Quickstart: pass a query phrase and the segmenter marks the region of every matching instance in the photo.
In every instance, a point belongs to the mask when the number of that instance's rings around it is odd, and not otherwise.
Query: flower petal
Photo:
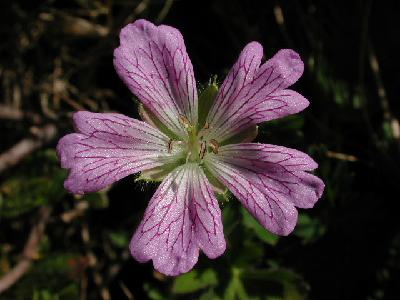
[[[304,65],[298,54],[292,50],[288,49],[281,50],[272,58],[260,66],[263,51],[262,47],[259,43],[253,42],[245,47],[221,87],[213,106],[210,111],[207,120],[213,130],[210,137],[222,142],[222,141],[252,125],[278,118],[301,111],[308,106],[308,101],[300,95],[290,90],[284,90],[289,86],[296,82],[302,74],[304,69]]]
[[[218,155],[208,154],[206,163],[213,175],[229,188],[232,192],[261,224],[273,233],[281,235],[288,235],[294,228],[297,221],[297,212],[295,207],[311,208],[322,195],[324,184],[319,178],[303,171],[314,170],[318,166],[308,155],[296,150],[278,146],[262,144],[247,143],[223,146],[219,150]]]
[[[216,258],[224,252],[226,246],[224,238],[220,210],[212,189],[200,167],[195,164],[187,164],[177,168],[164,179],[151,200],[145,212],[144,217],[133,237],[130,246],[132,255],[140,262],[153,261],[155,269],[167,275],[176,275],[187,272],[197,263],[200,248],[209,258]]]
[[[309,105],[309,101],[300,94],[292,90],[288,89],[284,89],[272,93],[262,101],[258,103],[254,107],[254,112],[251,117],[251,123],[260,123],[271,120],[276,119],[288,115],[297,113],[305,109]],[[246,126],[246,119],[242,119],[240,123],[234,126],[239,128],[235,130],[241,130],[242,126]]]
[[[118,74],[129,88],[142,102],[150,110],[178,136],[184,136],[188,133],[179,121],[180,115],[184,115],[194,126],[197,122],[198,99],[192,64],[187,54],[183,38],[180,32],[176,29],[165,25],[157,26],[145,20],[139,20],[122,28],[120,35],[120,45],[114,52],[114,65]]]
[[[70,173],[64,184],[65,188],[71,192],[80,194],[97,191],[130,174],[158,166],[176,159],[177,153],[168,153],[168,144],[169,138],[156,129],[145,123],[120,114],[108,113],[101,114],[82,111],[74,114],[74,124],[78,132],[64,136],[57,145],[57,152],[63,168],[70,169]]]

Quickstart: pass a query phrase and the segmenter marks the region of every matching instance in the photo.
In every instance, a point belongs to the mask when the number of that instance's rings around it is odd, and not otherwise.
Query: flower
[[[130,174],[141,172],[141,179],[162,180],[147,208],[140,224],[130,243],[131,254],[140,262],[152,261],[156,270],[168,275],[176,275],[190,271],[197,262],[200,248],[209,258],[216,258],[224,252],[226,247],[220,209],[215,194],[228,188],[253,216],[270,232],[280,235],[287,235],[295,228],[298,214],[296,208],[311,208],[322,195],[324,184],[319,178],[307,172],[315,169],[317,165],[308,155],[296,150],[274,145],[251,143],[257,133],[256,124],[299,112],[308,106],[309,102],[300,94],[287,88],[298,80],[304,69],[303,62],[294,50],[283,49],[262,65],[263,48],[258,42],[251,42],[244,49],[220,88],[213,83],[198,97],[191,61],[188,57],[182,36],[177,29],[164,25],[156,26],[146,20],[139,20],[122,28],[120,35],[120,45],[114,52],[114,65],[119,76],[142,103],[140,110],[143,122],[117,113],[94,113],[82,111],[74,114],[73,118],[77,133],[68,134],[59,141],[57,150],[63,168],[71,169],[64,187],[71,192],[80,194],[97,191]]]

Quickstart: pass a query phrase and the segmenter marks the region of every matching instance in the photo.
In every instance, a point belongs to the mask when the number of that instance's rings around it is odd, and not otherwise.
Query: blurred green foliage
[[[22,300],[28,299],[37,300],[73,300],[79,298],[79,279],[85,269],[79,269],[80,259],[78,255],[70,253],[52,253],[39,261],[33,270],[24,278],[23,278],[15,288],[11,289],[8,295],[9,299]]]
[[[0,185],[0,217],[13,218],[17,217],[34,209],[43,205],[52,204],[64,198],[66,192],[63,188],[63,182],[67,172],[59,168],[59,163],[54,150],[48,148],[48,150],[36,153],[27,159],[16,173],[3,181]]]
[[[55,153],[57,138],[27,154],[16,165],[0,173],[0,281],[23,257],[23,251],[42,207],[52,207],[52,212],[29,271],[1,296],[0,300],[139,299],[264,300],[331,299],[398,299],[400,274],[400,228],[398,220],[399,168],[399,89],[400,67],[396,59],[399,48],[399,26],[392,26],[397,20],[400,7],[396,2],[350,1],[328,2],[311,0],[303,1],[189,1],[53,0],[39,1],[7,0],[0,3],[2,41],[0,45],[0,113],[6,107],[12,109],[6,114],[0,114],[1,154],[43,125],[56,124],[58,137],[72,131],[71,113],[77,110],[116,111],[138,118],[137,105],[132,104],[132,96],[114,72],[111,53],[118,43],[118,32],[126,23],[142,18],[175,26],[183,33],[199,86],[204,86],[212,78],[221,82],[244,45],[253,39],[263,43],[266,59],[281,48],[292,48],[299,52],[306,65],[304,75],[293,88],[310,99],[310,107],[302,113],[259,125],[257,141],[287,146],[307,152],[319,163],[317,174],[326,184],[324,195],[313,210],[300,210],[298,224],[293,234],[287,237],[277,237],[264,230],[229,192],[220,198],[227,249],[224,255],[213,261],[201,255],[194,270],[173,279],[153,271],[151,263],[139,264],[129,256],[129,241],[157,184],[136,181],[134,176],[123,179],[108,190],[81,196],[67,194],[62,184],[68,172],[61,169]]]

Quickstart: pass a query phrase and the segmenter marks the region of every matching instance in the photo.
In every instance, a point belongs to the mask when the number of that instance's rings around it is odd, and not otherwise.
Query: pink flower
[[[71,192],[80,194],[97,191],[130,174],[141,172],[141,179],[163,180],[147,207],[142,221],[132,239],[130,246],[132,255],[140,262],[152,261],[156,270],[168,275],[176,275],[190,271],[197,262],[200,248],[210,259],[221,255],[226,249],[220,210],[215,194],[228,188],[249,211],[267,230],[279,235],[287,235],[295,228],[298,214],[296,208],[311,208],[322,195],[324,184],[319,178],[307,172],[317,168],[317,164],[307,155],[296,150],[267,144],[251,143],[257,133],[256,124],[296,113],[307,107],[309,103],[303,96],[287,88],[298,80],[304,69],[303,63],[298,54],[290,49],[281,50],[272,58],[261,65],[263,50],[259,43],[251,42],[244,49],[219,90],[215,84],[210,84],[199,100],[191,62],[187,54],[182,36],[177,29],[162,25],[158,27],[145,20],[138,20],[122,29],[120,36],[120,45],[114,52],[114,65],[120,77],[142,103],[141,112],[144,122],[120,114],[106,113],[76,112],[73,118],[77,133],[68,134],[60,140],[57,149],[63,167],[71,170],[64,187]]]

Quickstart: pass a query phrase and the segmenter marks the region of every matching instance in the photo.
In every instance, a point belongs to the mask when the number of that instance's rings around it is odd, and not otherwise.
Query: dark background
[[[134,299],[187,299],[399,299],[400,262],[399,183],[400,131],[399,127],[400,65],[398,55],[400,48],[400,1],[251,1],[227,0],[209,1],[113,0],[29,1],[1,1],[0,8],[0,252],[0,285],[15,266],[24,259],[33,265],[1,295],[0,299]],[[137,108],[132,96],[115,73],[112,63],[112,51],[118,44],[118,31],[137,17],[176,27],[182,32],[198,83],[205,84],[215,74],[221,83],[243,47],[254,39],[263,45],[266,60],[281,48],[291,48],[299,52],[306,66],[304,74],[294,88],[311,101],[310,107],[300,114],[261,125],[257,141],[293,147],[308,153],[320,164],[316,173],[327,184],[324,196],[312,210],[302,210],[297,229],[288,237],[278,238],[264,232],[240,207],[235,199],[221,204],[228,247],[224,255],[213,262],[202,255],[193,273],[176,278],[167,278],[153,270],[151,263],[139,264],[130,257],[127,247],[130,239],[156,186],[135,182],[133,174],[113,185],[109,190],[81,197],[67,194],[61,186],[67,173],[60,169],[54,150],[58,138],[72,130],[71,113],[76,110],[115,111],[138,118]],[[33,246],[27,243],[29,236],[37,239]],[[42,226],[45,234],[34,234]],[[18,154],[15,148],[27,150]]]

